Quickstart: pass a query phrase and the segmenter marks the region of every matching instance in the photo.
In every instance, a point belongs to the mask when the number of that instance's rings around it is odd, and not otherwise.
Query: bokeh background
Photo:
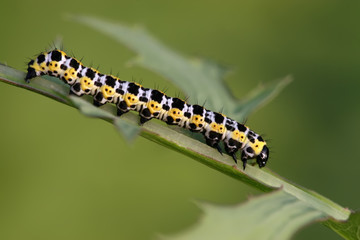
[[[249,117],[247,125],[271,139],[270,146],[273,151],[268,167],[289,180],[316,191],[347,208],[358,209],[360,205],[359,176],[360,162],[358,141],[360,116],[359,99],[360,77],[360,1],[327,0],[309,1],[298,0],[210,1],[123,0],[119,1],[33,1],[1,0],[1,18],[0,61],[21,70],[25,70],[28,59],[51,45],[58,36],[62,37],[65,48],[78,56],[83,56],[86,64],[100,65],[100,70],[106,73],[119,71],[122,79],[141,81],[146,86],[170,87],[168,94],[173,95],[180,91],[160,76],[140,67],[126,67],[126,62],[134,56],[133,52],[108,37],[82,25],[66,20],[65,14],[85,14],[129,24],[141,24],[165,44],[187,56],[207,57],[234,68],[234,72],[225,79],[233,94],[240,98],[258,85],[292,74],[295,80],[271,103]],[[156,235],[178,232],[196,222],[201,213],[192,200],[202,200],[223,204],[239,203],[260,192],[242,183],[215,171],[187,157],[139,137],[132,146],[128,146],[111,125],[103,121],[84,117],[76,110],[28,91],[0,83],[0,147],[0,239],[154,239]],[[293,239],[339,239],[338,235],[320,224],[314,224],[298,232]]]

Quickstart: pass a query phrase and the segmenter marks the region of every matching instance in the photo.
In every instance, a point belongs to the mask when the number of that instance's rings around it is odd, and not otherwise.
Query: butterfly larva
[[[29,62],[25,81],[29,83],[32,78],[42,75],[47,75],[54,76],[61,79],[66,83],[71,86],[70,93],[79,96],[85,94],[94,96],[94,105],[99,106],[109,102],[117,105],[117,115],[119,116],[131,110],[139,112],[140,118],[140,123],[143,124],[153,118],[158,119],[172,125],[177,125],[195,132],[199,132],[203,134],[208,145],[217,149],[221,154],[221,149],[219,145],[220,141],[224,142],[226,152],[233,157],[234,160],[237,164],[236,154],[238,150],[242,150],[241,158],[245,170],[247,160],[256,158],[257,163],[260,168],[265,166],[269,156],[269,150],[265,142],[262,137],[251,130],[246,126],[219,113],[208,110],[201,106],[189,104],[178,98],[169,97],[160,91],[143,87],[135,82],[124,81],[111,75],[100,74],[96,69],[83,66],[83,64],[74,58],[68,56],[65,52],[55,49],[53,51],[42,53],[35,59]]]

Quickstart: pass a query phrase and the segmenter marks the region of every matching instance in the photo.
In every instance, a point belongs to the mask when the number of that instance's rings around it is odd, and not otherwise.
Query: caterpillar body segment
[[[170,125],[176,125],[194,132],[199,132],[203,134],[208,145],[217,149],[221,154],[220,142],[224,143],[225,151],[237,162],[236,154],[240,149],[244,170],[249,159],[255,159],[260,168],[265,166],[269,157],[269,150],[265,142],[262,137],[251,130],[246,126],[220,113],[214,112],[199,105],[195,105],[189,104],[182,99],[170,97],[160,91],[144,87],[134,82],[130,82],[121,80],[115,76],[102,74],[95,69],[84,66],[81,62],[76,59],[69,56],[63,51],[55,49],[49,52],[42,53],[35,59],[29,62],[25,80],[28,84],[32,78],[42,75],[47,75],[54,76],[62,80],[70,86],[70,94],[74,94],[78,96],[87,95],[92,95],[94,98],[94,106],[100,106],[107,103],[112,103],[116,105],[117,109],[117,115],[119,116],[131,110],[139,112],[141,125],[154,118],[163,121]]]

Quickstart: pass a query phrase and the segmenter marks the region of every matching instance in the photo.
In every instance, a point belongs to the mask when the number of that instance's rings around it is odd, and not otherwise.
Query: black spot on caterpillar
[[[119,116],[131,110],[139,112],[140,118],[140,122],[142,125],[154,117],[171,125],[176,125],[194,132],[199,132],[203,134],[208,145],[217,149],[221,154],[221,149],[219,143],[223,141],[226,152],[233,157],[234,161],[237,163],[236,153],[240,150],[244,170],[248,159],[255,159],[260,168],[265,166],[269,157],[269,150],[265,142],[262,137],[251,130],[246,126],[220,113],[214,112],[198,105],[192,105],[178,98],[169,97],[160,91],[142,87],[142,86],[134,82],[123,81],[116,77],[99,73],[96,69],[91,68],[84,66],[81,62],[74,58],[68,56],[65,52],[56,49],[49,52],[41,53],[35,60],[31,60],[28,64],[27,74],[25,80],[28,84],[33,77],[47,74],[61,79],[72,87],[70,89],[70,94],[81,96],[85,94],[94,96],[94,106],[100,106],[108,102],[116,104],[117,108],[117,115]]]

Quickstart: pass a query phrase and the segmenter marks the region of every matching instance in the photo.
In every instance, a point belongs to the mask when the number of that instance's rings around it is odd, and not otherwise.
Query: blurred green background
[[[233,68],[234,72],[224,80],[239,99],[259,84],[292,74],[295,80],[271,103],[249,117],[247,124],[257,132],[266,133],[272,152],[268,167],[287,179],[314,190],[346,207],[358,209],[360,205],[359,177],[360,161],[357,151],[360,119],[359,97],[360,55],[360,1],[339,1],[329,0],[307,1],[262,0],[246,1],[160,1],[133,0],[121,1],[29,1],[1,0],[1,15],[0,62],[25,71],[29,58],[49,47],[57,36],[62,36],[65,49],[84,59],[85,64],[99,65],[102,73],[119,72],[122,79],[140,81],[146,86],[164,88],[170,86],[169,96],[179,92],[161,76],[139,67],[126,68],[126,63],[135,54],[112,39],[82,25],[66,20],[65,14],[85,14],[130,24],[141,24],[165,44],[183,54],[210,58]],[[238,203],[260,192],[177,153],[139,137],[132,146],[128,146],[111,125],[103,121],[84,117],[78,111],[34,93],[0,83],[1,122],[0,127],[0,239],[154,239],[158,233],[167,234],[180,231],[197,221],[202,214],[191,200],[202,200],[224,204]],[[338,235],[320,224],[314,224],[297,233],[294,239],[339,239]]]

